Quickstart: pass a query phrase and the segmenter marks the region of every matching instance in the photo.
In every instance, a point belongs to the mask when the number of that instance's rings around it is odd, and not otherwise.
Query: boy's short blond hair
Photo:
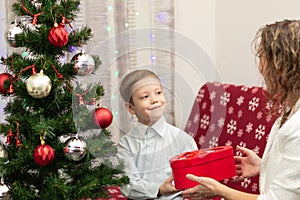
[[[143,69],[139,69],[141,70],[136,70],[129,73],[122,79],[119,89],[120,93],[122,97],[125,102],[131,102],[132,104],[132,99],[131,99],[133,91],[132,91],[134,84],[143,79],[147,77],[152,77],[156,79],[160,82],[160,80],[158,76],[153,72],[149,70]]]

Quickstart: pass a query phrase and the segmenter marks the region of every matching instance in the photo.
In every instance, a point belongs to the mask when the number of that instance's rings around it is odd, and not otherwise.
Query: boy
[[[193,138],[182,130],[167,123],[163,115],[166,108],[166,101],[160,80],[154,73],[148,70],[136,70],[125,76],[120,86],[120,93],[130,114],[137,116],[138,124],[124,136],[120,138],[118,149],[118,158],[124,163],[126,172],[130,179],[130,183],[126,188],[122,188],[122,192],[129,198],[134,199],[183,199],[176,195],[178,191],[172,183],[172,172],[169,163],[170,158],[184,152],[189,151],[196,150],[197,146]]]

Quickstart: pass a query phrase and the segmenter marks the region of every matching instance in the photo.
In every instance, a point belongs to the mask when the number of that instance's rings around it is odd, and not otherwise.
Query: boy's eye
[[[160,95],[162,92],[163,91],[160,91],[156,92],[156,94]]]
[[[143,99],[150,97],[147,95],[145,95],[140,98]]]

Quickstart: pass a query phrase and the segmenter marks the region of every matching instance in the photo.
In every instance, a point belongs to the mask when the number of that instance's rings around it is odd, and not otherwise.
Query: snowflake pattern
[[[236,121],[232,119],[231,119],[229,123],[227,125],[227,133],[231,135],[233,135],[233,134],[237,129],[237,121]]]
[[[198,114],[197,112],[194,116],[193,121],[194,124],[198,124],[200,116],[199,112]]]
[[[191,120],[188,120],[186,127],[189,129],[191,128],[192,124]]]
[[[212,91],[210,94],[210,99],[212,100],[216,98],[216,91]]]
[[[209,112],[210,111],[212,114],[214,112],[215,108],[215,107],[216,106],[212,105],[211,104]]]
[[[216,136],[212,137],[210,141],[209,142],[209,146],[210,148],[218,146],[218,137],[214,137]]]
[[[207,108],[207,102],[203,102],[202,105],[201,109],[204,110]]]
[[[197,103],[201,102],[204,96],[205,90],[204,89],[200,89],[200,90],[197,95],[196,100]]]
[[[257,183],[253,183],[252,186],[252,191],[255,192],[258,190],[258,184]]]
[[[246,126],[246,132],[249,133],[253,130],[253,123],[249,122]]]
[[[253,152],[256,152],[254,153],[259,154],[260,148],[259,146],[255,146],[255,149],[254,147]]]
[[[225,106],[226,106],[230,99],[230,93],[226,92],[224,92],[222,96],[221,94],[220,101],[220,105]]]
[[[250,102],[249,100],[249,107],[248,108],[249,110],[254,112],[259,105],[259,98],[255,97],[254,96],[251,100]]]
[[[247,188],[251,183],[251,179],[247,178],[245,179],[241,182],[241,186],[244,188]]]
[[[206,129],[209,124],[209,116],[205,114],[200,121],[200,128],[202,129]]]
[[[257,116],[256,116],[258,120],[262,118],[262,114],[263,114],[260,110],[257,114]]]
[[[222,128],[224,126],[225,120],[222,116],[220,119],[219,117],[218,123],[218,127]]]
[[[238,118],[242,118],[243,114],[243,111],[241,110],[239,110],[237,114]]]
[[[244,85],[241,89],[241,91],[245,91],[244,92],[248,91],[249,87],[245,86]]]
[[[258,92],[258,87],[254,87],[253,89],[252,87],[251,93],[256,94],[254,93]]]
[[[244,147],[246,147],[246,143],[242,141],[240,141],[239,146]]]
[[[239,129],[237,135],[238,137],[242,137],[243,135],[243,129]]]
[[[236,104],[239,106],[241,106],[244,102],[244,98],[245,97],[241,96],[237,98],[237,100]]]
[[[270,114],[269,113],[266,117],[266,121],[269,123],[272,119],[272,115]]]
[[[255,132],[255,139],[261,140],[262,138],[265,134],[265,126],[260,124],[256,129]]]
[[[216,126],[213,122],[213,124],[210,124],[209,129],[210,132],[214,132],[216,128]]]
[[[189,131],[189,133],[187,133],[193,137],[197,136],[196,135],[196,132],[194,131]]]
[[[234,110],[234,109],[231,105],[228,109],[228,113],[229,115],[233,114]]]
[[[199,137],[198,144],[200,144],[200,147],[203,143],[204,145],[205,140],[205,136],[202,135]]]
[[[225,144],[225,146],[231,146],[232,145],[232,141],[230,140],[228,140]]]

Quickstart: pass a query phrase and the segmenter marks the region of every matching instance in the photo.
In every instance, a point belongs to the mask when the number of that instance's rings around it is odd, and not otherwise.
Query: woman
[[[259,70],[264,78],[269,97],[273,104],[272,111],[275,113],[282,108],[282,114],[273,125],[263,157],[260,159],[253,151],[241,147],[237,147],[246,157],[236,157],[237,180],[258,175],[260,176],[260,195],[241,192],[228,187],[210,178],[204,177],[197,177],[193,175],[186,175],[190,179],[199,182],[199,185],[181,192],[183,196],[192,200],[209,198],[216,196],[220,196],[228,200],[296,200],[300,199],[300,99],[300,20],[284,20],[267,25],[258,30],[256,37],[254,41],[256,51],[259,58]]]

